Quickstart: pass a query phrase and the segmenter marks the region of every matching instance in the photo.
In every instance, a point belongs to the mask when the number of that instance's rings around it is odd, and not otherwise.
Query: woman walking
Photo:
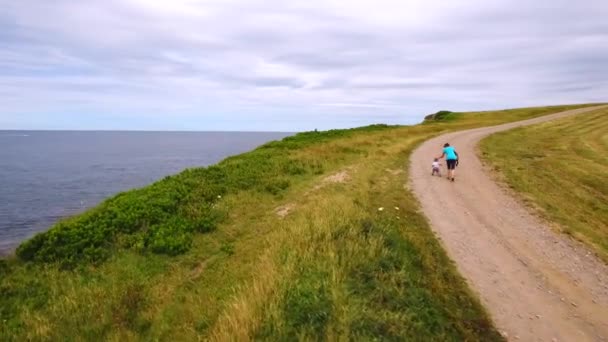
[[[458,154],[454,148],[449,143],[445,143],[444,145],[443,152],[439,159],[443,158],[445,155],[446,159],[446,162],[448,170],[448,180],[454,181],[455,180],[454,175],[455,177],[455,168],[458,162]]]

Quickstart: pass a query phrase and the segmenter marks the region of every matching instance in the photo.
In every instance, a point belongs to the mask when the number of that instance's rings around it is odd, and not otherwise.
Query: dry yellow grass
[[[491,136],[484,140],[481,145],[484,157],[502,176],[504,181],[521,195],[523,200],[546,218],[556,223],[558,229],[584,242],[594,249],[604,260],[608,261],[608,109],[602,109],[590,113],[509,131]]]

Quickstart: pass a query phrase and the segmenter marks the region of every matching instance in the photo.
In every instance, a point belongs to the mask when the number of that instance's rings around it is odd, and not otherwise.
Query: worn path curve
[[[445,134],[425,142],[412,153],[410,168],[411,186],[434,230],[461,273],[477,293],[500,331],[510,340],[533,341],[608,341],[608,267],[580,244],[551,230],[543,220],[535,216],[492,179],[478,157],[476,146],[480,139],[496,132],[596,110],[602,106],[567,111],[524,121]],[[458,150],[461,161],[454,182],[430,175],[430,164],[434,156],[440,155],[444,142],[448,142]]]

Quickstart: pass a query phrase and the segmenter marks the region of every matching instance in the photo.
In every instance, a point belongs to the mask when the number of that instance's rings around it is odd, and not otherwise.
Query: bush
[[[175,221],[152,227],[146,239],[146,247],[153,252],[171,255],[177,255],[183,253],[188,250],[191,246],[192,241],[191,236],[191,230],[185,222],[178,220]]]
[[[428,120],[435,121],[446,121],[454,118],[456,113],[449,111],[445,110],[441,110],[434,114],[429,115],[425,117],[425,121],[430,121]]]

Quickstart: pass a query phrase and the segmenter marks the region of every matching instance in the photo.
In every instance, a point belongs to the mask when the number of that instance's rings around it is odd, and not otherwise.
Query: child
[[[436,172],[437,174],[437,175],[441,177],[440,166],[441,165],[438,160],[438,158],[435,158],[433,163],[432,164],[432,171],[431,175],[434,176]]]

